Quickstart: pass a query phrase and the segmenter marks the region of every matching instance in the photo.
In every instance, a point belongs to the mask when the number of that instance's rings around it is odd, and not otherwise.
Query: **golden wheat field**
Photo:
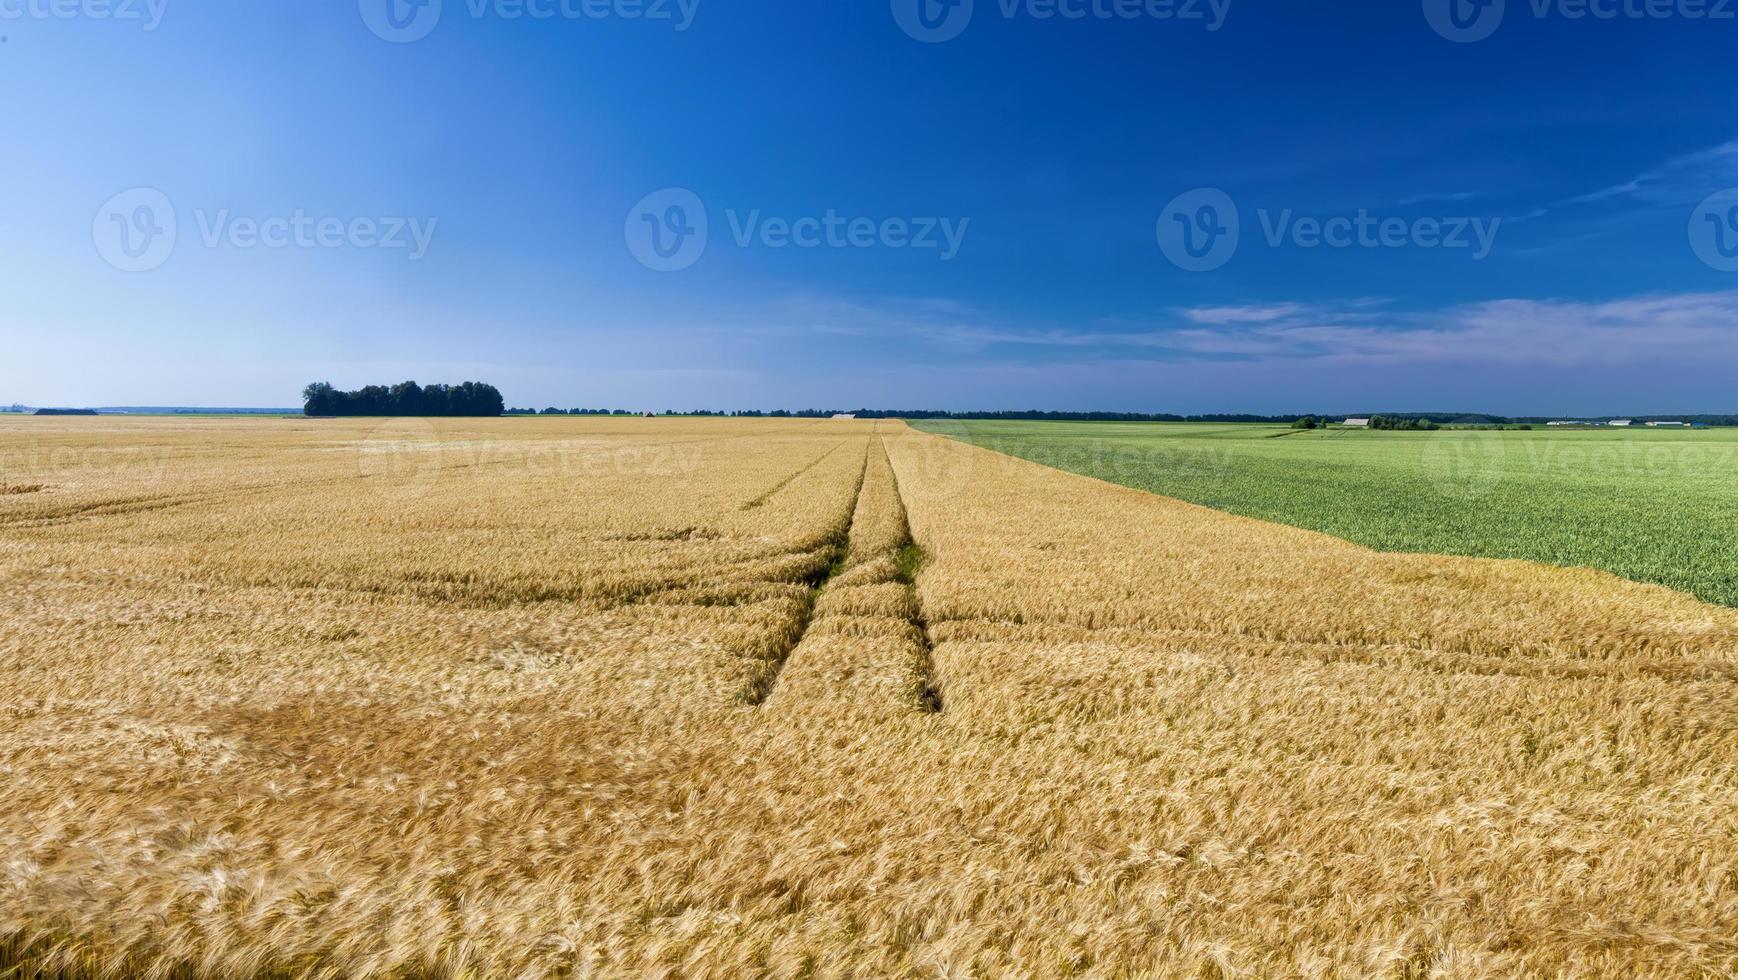
[[[886,422],[579,418],[415,421],[102,418],[0,420],[0,976],[1103,976],[1729,976],[1738,973],[1738,612],[1598,573],[1507,562],[1387,554],[1058,472]]]

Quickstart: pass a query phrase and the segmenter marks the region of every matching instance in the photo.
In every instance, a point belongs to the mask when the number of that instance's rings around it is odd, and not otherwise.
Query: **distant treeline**
[[[490,384],[471,382],[454,385],[437,384],[422,386],[411,380],[388,387],[375,385],[352,391],[341,391],[324,382],[309,385],[303,390],[306,416],[404,416],[493,417],[504,414],[504,401],[499,391]]]
[[[300,410],[292,408],[228,407],[168,406],[99,406],[96,410],[103,414],[210,415],[280,415],[293,414]]]
[[[588,416],[626,416],[643,414],[617,409],[562,409],[551,407],[540,410],[523,408],[514,408],[508,409],[503,413],[510,416],[557,415]]]
[[[1448,412],[1324,413],[1267,415],[1251,414],[1219,414],[1187,415],[1163,413],[1040,411],[975,411],[836,409],[714,411],[706,410],[681,411],[670,409],[656,414],[666,416],[824,419],[848,413],[862,419],[1017,421],[1169,422],[1293,424],[1307,418],[1336,424],[1350,418],[1383,419],[1379,428],[1425,428],[1422,422],[1458,426],[1499,426],[1533,424],[1572,420],[1563,416],[1509,417],[1484,413]],[[1638,423],[1654,421],[1676,421],[1721,426],[1738,426],[1738,415],[1711,414],[1666,416],[1624,415],[1577,417],[1573,420],[1601,423],[1617,419],[1631,419]],[[504,412],[509,415],[637,416],[647,413],[618,409],[513,408]],[[1422,423],[1416,426],[1405,425],[1409,420]]]
[[[1349,418],[1382,418],[1386,428],[1402,428],[1405,421],[1432,422],[1444,425],[1500,425],[1542,424],[1553,421],[1569,421],[1569,416],[1509,417],[1484,413],[1448,412],[1318,413],[1272,415],[1230,414],[1187,415],[1142,413],[1024,411],[970,412],[857,410],[854,414],[865,419],[894,418],[919,419],[1164,422],[1292,424],[1306,417],[1339,424]],[[1699,415],[1619,415],[1574,417],[1574,420],[1604,423],[1613,420],[1628,419],[1641,423],[1656,421],[1677,421],[1715,426],[1738,426],[1738,414],[1703,414]],[[805,411],[789,413],[764,413],[770,416],[782,414],[797,417],[830,417],[834,412]],[[761,415],[757,412],[742,412],[737,415]]]
[[[1428,420],[1447,425],[1461,426],[1474,425],[1494,425],[1545,424],[1551,422],[1586,422],[1592,424],[1602,424],[1617,420],[1630,420],[1638,423],[1657,422],[1680,422],[1713,426],[1738,426],[1738,414],[1654,415],[1535,416],[1511,417],[1481,413],[1452,413],[1442,412],[1398,413],[1390,412],[1349,416],[1408,420]],[[1348,416],[1323,416],[1338,421]]]
[[[1139,413],[1092,411],[1084,412],[1028,410],[959,412],[924,410],[890,411],[861,409],[851,413],[862,419],[940,419],[1006,421],[1081,421],[1148,422],[1289,423],[1298,419],[1297,415],[1271,416],[1244,414],[1183,415],[1163,413]],[[787,413],[794,417],[831,417],[835,412],[806,411]],[[740,413],[751,416],[760,413]],[[780,413],[766,413],[770,416]]]
[[[100,414],[94,409],[61,409],[43,408],[35,410],[33,414],[39,416],[94,416]]]
[[[1296,415],[1271,416],[1240,414],[1201,415],[1189,416],[1170,414],[1100,412],[1031,411],[952,412],[931,410],[870,410],[807,409],[803,410],[686,411],[666,410],[658,414],[665,416],[828,419],[849,413],[860,419],[913,419],[1089,421],[1157,422],[1290,423],[1301,417]],[[529,409],[513,408],[504,413],[510,415],[560,415],[627,416],[644,414],[617,409]],[[1331,416],[1337,420],[1346,416]]]

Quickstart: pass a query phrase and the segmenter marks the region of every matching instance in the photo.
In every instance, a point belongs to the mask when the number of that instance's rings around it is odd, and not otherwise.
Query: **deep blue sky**
[[[618,16],[640,0],[587,0],[610,17],[510,18],[520,4],[555,10],[560,0],[446,0],[427,37],[401,44],[377,37],[386,1],[125,0],[141,18],[44,15],[49,0],[2,0],[0,26],[0,240],[6,255],[0,323],[0,403],[294,405],[304,382],[495,381],[514,405],[711,408],[836,406],[1230,411],[1462,409],[1551,413],[1737,411],[1738,272],[1722,271],[1726,203],[1695,213],[1708,196],[1738,185],[1738,21],[1574,18],[1515,0],[1489,39],[1458,44],[1437,35],[1418,0],[1297,4],[1233,0],[1218,30],[1176,19],[1041,19],[1034,4],[979,0],[958,38],[925,44],[904,32],[888,3],[697,2],[689,26]],[[1359,214],[1501,222],[1488,256],[1436,246],[1305,248],[1291,235],[1271,246],[1264,224]],[[951,260],[937,247],[785,247],[736,242],[733,223],[833,213],[844,219],[944,219],[965,232]],[[1243,230],[1234,256],[1209,272],[1178,268],[1158,242],[1172,199],[1200,187],[1228,193]],[[693,266],[660,273],[637,260],[626,230],[649,232],[635,205],[664,188],[686,188],[702,202],[710,235]],[[177,235],[173,252],[144,254],[145,272],[115,268],[121,224],[137,215],[138,187],[159,191]],[[335,246],[249,247],[244,221],[341,218]],[[430,234],[425,253],[365,246],[348,231],[356,219],[412,219]]]

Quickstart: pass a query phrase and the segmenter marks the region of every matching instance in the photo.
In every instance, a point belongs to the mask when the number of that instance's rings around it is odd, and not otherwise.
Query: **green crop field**
[[[1604,569],[1633,580],[1663,584],[1728,606],[1738,606],[1738,429],[1682,430],[1645,429],[1395,432],[1332,429],[1307,432],[1266,425],[938,421],[913,423],[918,427],[1050,466],[1244,515],[1318,530],[1383,550],[1513,558]]]

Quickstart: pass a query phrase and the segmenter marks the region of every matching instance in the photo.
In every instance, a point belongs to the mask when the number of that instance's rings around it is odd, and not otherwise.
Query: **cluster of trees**
[[[491,385],[469,381],[458,385],[433,384],[425,387],[414,381],[407,381],[389,387],[373,385],[354,391],[341,391],[324,382],[311,384],[304,389],[304,413],[308,416],[420,416],[491,417],[503,415],[505,404],[499,391]]]
[[[1382,415],[1372,416],[1370,423],[1370,428],[1380,430],[1403,431],[1437,431],[1441,426],[1428,418],[1418,418],[1402,416]]]

